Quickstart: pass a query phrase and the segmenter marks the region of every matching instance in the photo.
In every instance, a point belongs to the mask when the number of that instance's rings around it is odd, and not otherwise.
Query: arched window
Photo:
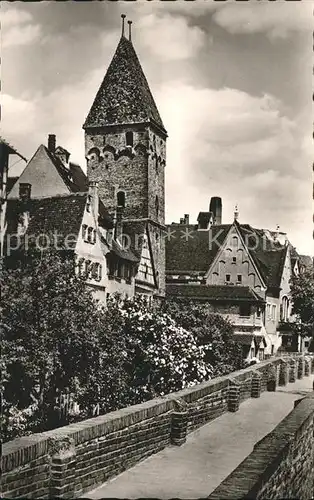
[[[156,196],[155,201],[155,207],[156,217],[160,216],[159,215],[159,201],[158,196]]]
[[[129,131],[127,132],[126,133],[126,145],[129,146],[133,147],[133,132]]]
[[[124,209],[125,205],[125,193],[123,191],[119,191],[117,194],[117,204],[119,207],[123,207]]]

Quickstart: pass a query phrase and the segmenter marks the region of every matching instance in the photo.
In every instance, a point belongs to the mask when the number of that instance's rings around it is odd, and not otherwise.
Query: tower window
[[[233,263],[236,263],[236,257],[233,257],[232,260]]]
[[[225,278],[226,282],[230,282],[231,280],[231,275],[230,274],[226,274]]]
[[[158,196],[156,196],[155,201],[155,207],[156,217],[160,216],[159,215],[159,201]]]
[[[124,209],[125,205],[125,193],[123,191],[119,191],[117,194],[117,204],[119,207],[123,207]]]
[[[242,283],[242,276],[243,275],[239,274],[237,276],[237,281],[238,283]]]
[[[126,145],[129,146],[133,147],[133,132],[129,131],[130,132],[126,132]]]

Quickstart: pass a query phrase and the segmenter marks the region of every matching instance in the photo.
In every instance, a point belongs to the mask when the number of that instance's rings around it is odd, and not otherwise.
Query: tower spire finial
[[[121,14],[122,22],[122,36],[124,36],[124,29],[125,21],[124,21],[126,16],[125,14]]]
[[[131,35],[131,28],[132,22],[130,19],[128,22],[127,20],[129,27],[129,41],[131,41],[132,40]]]

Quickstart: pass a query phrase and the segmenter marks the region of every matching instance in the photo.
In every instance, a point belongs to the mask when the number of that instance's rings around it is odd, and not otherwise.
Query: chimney
[[[189,225],[189,214],[184,214],[184,223],[185,225]]]
[[[222,221],[222,201],[220,197],[212,197],[210,201],[209,212],[211,212],[213,216],[213,225],[221,225]]]
[[[56,135],[54,134],[49,134],[48,137],[48,150],[53,153],[55,152],[56,146]]]
[[[95,218],[96,223],[98,222],[99,204],[98,186],[98,182],[94,181],[90,181],[89,183],[88,196],[88,200],[87,200],[90,207],[92,207],[91,213],[93,213]]]
[[[19,197],[22,201],[26,201],[30,200],[31,196],[31,184],[27,183],[20,183],[19,186]]]

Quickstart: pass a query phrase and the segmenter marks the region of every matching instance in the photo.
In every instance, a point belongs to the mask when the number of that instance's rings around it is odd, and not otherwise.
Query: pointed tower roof
[[[117,48],[85,122],[82,128],[97,127],[118,124],[127,124],[152,122],[165,133],[166,132],[153,97],[138,58],[131,41],[122,35]]]

